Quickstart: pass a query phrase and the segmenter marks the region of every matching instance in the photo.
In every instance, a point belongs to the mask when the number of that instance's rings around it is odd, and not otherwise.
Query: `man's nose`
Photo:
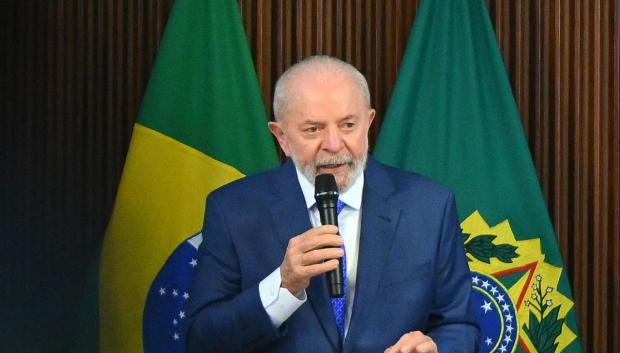
[[[326,128],[324,132],[323,144],[322,145],[323,150],[330,152],[338,152],[343,148],[344,144],[342,139],[338,130],[334,128]]]

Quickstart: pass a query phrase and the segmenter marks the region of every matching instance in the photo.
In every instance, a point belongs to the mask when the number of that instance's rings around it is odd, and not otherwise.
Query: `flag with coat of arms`
[[[486,5],[484,0],[423,0],[419,8],[393,93],[374,151],[375,158],[390,165],[418,172],[443,183],[454,190],[463,233],[463,242],[471,271],[472,297],[481,328],[480,352],[573,353],[581,351],[571,290],[550,219],[540,187]]]

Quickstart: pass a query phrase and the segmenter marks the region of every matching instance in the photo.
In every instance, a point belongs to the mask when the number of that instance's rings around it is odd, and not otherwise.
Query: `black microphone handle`
[[[331,298],[341,298],[344,294],[344,286],[343,273],[342,258],[338,258],[339,263],[337,268],[326,273],[327,278],[328,290]],[[324,225],[333,225],[338,226],[336,202],[329,202],[330,200],[318,206],[321,223]]]
[[[338,226],[337,211],[337,207],[335,202],[324,202],[324,204],[317,207],[319,211],[321,223],[323,225],[331,225]]]

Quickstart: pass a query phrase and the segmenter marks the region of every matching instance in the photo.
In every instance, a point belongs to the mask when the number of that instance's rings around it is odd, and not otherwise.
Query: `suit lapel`
[[[389,197],[393,190],[389,177],[375,162],[370,159],[366,170],[361,213],[362,218],[355,295],[352,311],[352,315],[347,336],[345,341],[344,352],[352,350],[351,345],[346,345],[347,341],[355,342],[359,340],[358,335],[362,333],[364,323],[371,321],[368,311],[373,305],[383,269],[388,261],[388,256],[394,240],[395,231],[401,210],[400,206],[392,204]]]
[[[271,216],[279,239],[282,245],[282,253],[283,255],[291,238],[312,228],[301,188],[298,181],[294,165],[290,160],[281,169],[281,174],[276,175],[272,183],[274,191],[278,196],[278,201],[273,204],[270,210]],[[325,276],[317,276],[311,280],[310,284],[306,291],[310,304],[335,351],[339,351],[340,341],[332,311],[325,280]]]
[[[325,333],[329,339],[334,351],[340,351],[340,340],[328,292],[327,291],[327,286],[325,277],[324,275],[318,276],[312,279],[310,285],[307,289],[308,300],[317,316]]]

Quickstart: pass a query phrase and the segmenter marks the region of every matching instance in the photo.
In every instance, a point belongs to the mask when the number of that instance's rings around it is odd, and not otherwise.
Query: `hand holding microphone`
[[[315,196],[321,199],[316,201],[320,213],[322,226],[311,229],[290,239],[287,248],[283,261],[280,267],[281,277],[281,287],[288,289],[292,294],[296,294],[308,287],[311,278],[324,273],[328,273],[328,284],[331,297],[342,296],[343,290],[341,257],[345,254],[341,248],[344,242],[342,237],[338,235],[337,220],[337,206],[338,193],[334,177],[330,174],[318,175],[315,184]],[[329,183],[317,179],[330,178],[334,181]]]

